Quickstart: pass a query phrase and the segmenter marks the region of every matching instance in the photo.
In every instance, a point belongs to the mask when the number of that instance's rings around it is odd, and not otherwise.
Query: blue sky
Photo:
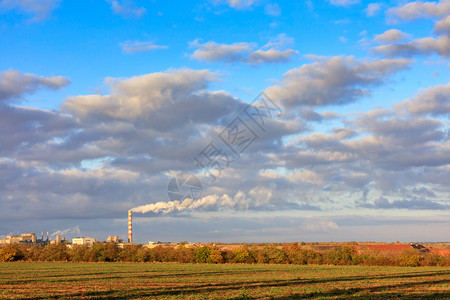
[[[135,241],[161,240],[180,241],[329,241],[333,240],[440,241],[448,238],[450,199],[450,146],[448,129],[450,109],[450,1],[385,1],[341,0],[305,1],[233,0],[180,1],[136,0],[45,0],[40,1],[0,0],[0,114],[0,234],[65,230],[67,236],[84,235],[104,240],[109,235],[126,236],[126,210],[135,208]],[[167,192],[168,183],[174,176],[180,179],[195,175],[202,184],[202,193],[198,198],[170,199]],[[248,128],[254,139],[236,153],[224,141],[234,129]],[[245,113],[249,109],[262,108],[261,104],[276,104],[278,114],[264,114],[265,126],[260,126]],[[211,141],[216,147],[214,163],[207,168],[199,168],[195,161]],[[239,116],[242,123],[232,123]]]

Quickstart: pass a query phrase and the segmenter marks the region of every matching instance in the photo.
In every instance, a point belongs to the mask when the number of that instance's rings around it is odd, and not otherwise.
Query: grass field
[[[411,268],[405,267],[328,266],[264,265],[249,265],[175,264],[88,263],[87,263],[0,263],[0,296],[4,299],[24,298],[33,299],[64,298],[129,299],[147,298],[170,299],[291,299],[302,298],[325,299],[387,299],[391,298],[414,299],[450,299],[450,268],[428,267]]]

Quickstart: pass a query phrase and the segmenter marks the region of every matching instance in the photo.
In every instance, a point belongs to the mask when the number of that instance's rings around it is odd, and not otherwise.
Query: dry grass
[[[401,267],[331,266],[263,265],[238,265],[226,264],[222,265],[200,264],[141,264],[119,263],[0,263],[0,297],[8,299],[20,298],[34,299],[69,298],[118,299],[166,298],[185,299],[285,299],[307,298],[318,299],[387,299],[391,298],[416,299],[450,299],[450,268],[426,267],[413,268]]]

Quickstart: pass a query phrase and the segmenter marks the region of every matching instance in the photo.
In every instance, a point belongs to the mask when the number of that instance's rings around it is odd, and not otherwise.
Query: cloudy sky
[[[320,241],[448,241],[450,234],[450,151],[449,127],[450,103],[450,0],[428,2],[344,0],[294,1],[258,0],[200,0],[196,1],[154,0],[0,0],[0,195],[0,235],[28,232],[65,232],[65,237],[90,236],[104,241],[109,234],[126,238],[128,209],[134,209],[134,241],[247,242]]]

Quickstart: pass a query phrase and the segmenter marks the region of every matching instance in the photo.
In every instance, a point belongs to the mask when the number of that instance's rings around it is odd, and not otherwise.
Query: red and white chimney
[[[128,213],[128,243],[132,243],[132,210],[129,210]]]

